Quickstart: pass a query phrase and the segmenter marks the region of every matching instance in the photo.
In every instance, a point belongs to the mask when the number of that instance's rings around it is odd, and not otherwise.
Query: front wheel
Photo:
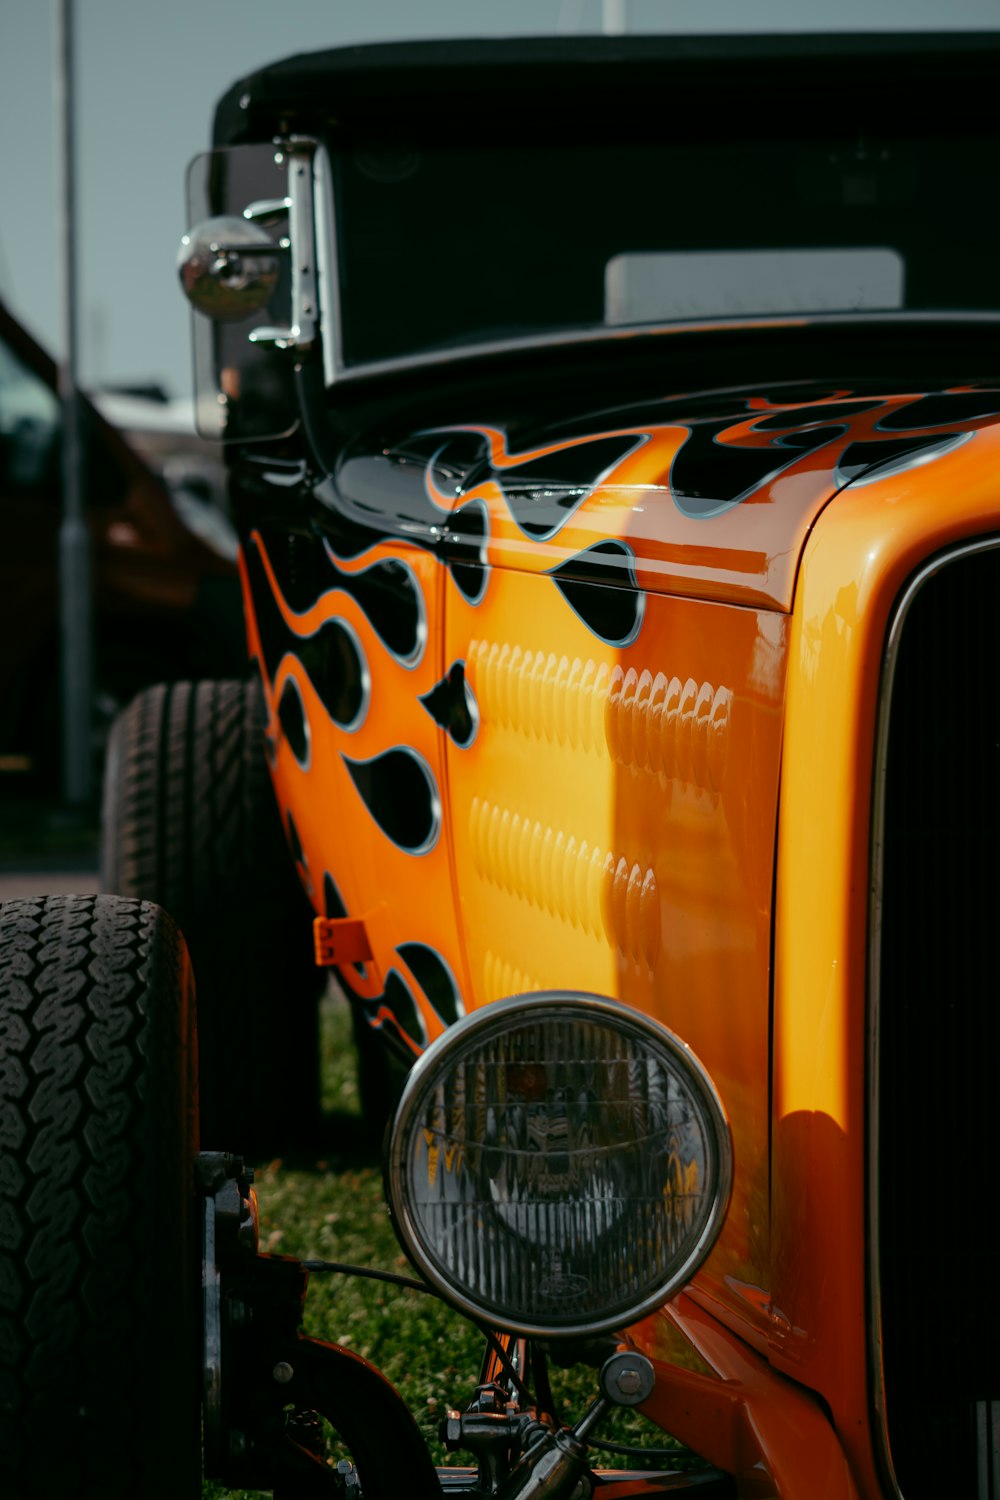
[[[167,914],[148,903],[97,896],[13,900],[0,906],[0,1487],[6,1500],[77,1496],[109,1499],[197,1496],[200,1482],[198,1337],[200,1310],[192,1162],[197,1149],[195,1029],[191,970],[183,940]]]

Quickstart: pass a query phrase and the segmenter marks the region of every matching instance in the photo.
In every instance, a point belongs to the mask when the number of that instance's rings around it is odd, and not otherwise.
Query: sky
[[[175,397],[190,393],[189,315],[173,270],[177,248],[185,228],[184,175],[188,159],[207,147],[214,101],[233,81],[267,62],[301,51],[359,42],[445,36],[525,35],[601,31],[604,16],[622,17],[629,32],[694,32],[1000,29],[1000,0],[839,0],[834,7],[819,0],[75,0],[78,339],[80,380],[87,387],[156,381]],[[64,320],[59,263],[54,77],[56,0],[0,0],[0,293],[10,310],[57,356],[62,352]]]

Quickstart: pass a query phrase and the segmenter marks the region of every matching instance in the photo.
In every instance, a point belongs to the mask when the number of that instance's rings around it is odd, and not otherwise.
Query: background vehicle
[[[83,397],[85,452],[85,494],[93,540],[97,720],[94,749],[100,749],[113,715],[146,683],[196,675],[231,675],[245,670],[235,565],[235,536],[226,519],[203,498],[173,493]],[[20,797],[28,788],[52,797],[59,785],[59,602],[57,565],[61,491],[60,418],[53,362],[0,305],[0,631],[0,790]]]
[[[216,111],[216,151],[194,165],[181,277],[198,313],[204,412],[227,439],[255,688],[209,683],[143,699],[117,733],[126,779],[109,781],[109,905],[6,914],[0,952],[45,967],[43,922],[80,924],[79,959],[11,990],[5,1015],[30,1021],[15,1056],[30,1060],[56,975],[72,990],[103,922],[136,945],[136,896],[197,918],[236,881],[238,919],[203,923],[199,943],[219,973],[248,932],[299,961],[304,928],[231,857],[208,869],[215,816],[271,807],[225,768],[246,767],[257,704],[289,862],[313,907],[317,962],[338,967],[366,1046],[414,1063],[388,1136],[386,1187],[402,1241],[425,1282],[492,1333],[475,1393],[444,1425],[477,1468],[438,1476],[400,1396],[351,1353],[298,1334],[310,1266],[257,1253],[256,1206],[242,1159],[200,1154],[204,1416],[207,1472],[285,1494],[348,1489],[567,1497],[603,1490],[852,1496],[990,1493],[997,1472],[996,1247],[977,1205],[992,1159],[997,1009],[984,994],[998,892],[997,558],[1000,428],[995,275],[978,198],[995,152],[996,38],[655,39],[360,49],[289,60],[235,85]],[[245,1043],[258,1059],[249,1112],[309,1097],[309,1048],[288,1045],[314,998],[291,979],[280,998],[255,988],[252,1023],[214,981],[199,1020],[213,1063],[202,1106],[223,1118],[246,1103]],[[592,1471],[589,1444],[608,1405],[631,1402],[715,1466],[704,1476]],[[548,1359],[594,1365],[594,1405],[562,1428],[545,1397]],[[136,1008],[181,1032],[187,993],[181,957],[171,984]],[[183,1141],[159,1164],[171,1226],[184,1216]],[[358,1467],[324,1468],[315,1413],[334,1423]],[[25,1084],[13,1163],[57,1158],[30,1134]],[[39,1423],[55,1366],[39,1355],[39,1382],[15,1397]],[[167,1414],[195,1442],[198,1418],[175,1381]],[[163,1472],[141,1440],[132,1453],[149,1485]],[[141,1392],[143,1337],[121,1335]],[[180,1300],[168,1252],[154,1234],[158,1270]],[[171,1486],[192,1476],[187,1447],[176,1445]]]

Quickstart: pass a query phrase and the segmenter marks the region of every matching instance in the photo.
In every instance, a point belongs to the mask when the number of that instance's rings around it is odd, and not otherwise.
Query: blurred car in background
[[[163,442],[157,474],[85,398],[81,397],[85,504],[93,541],[95,687],[94,732],[97,755],[114,713],[146,683],[194,676],[243,674],[246,659],[236,566],[237,538],[220,505],[204,443],[196,462],[185,459],[183,438]],[[57,789],[59,765],[59,614],[58,539],[61,511],[61,418],[54,362],[0,303],[0,797],[29,790],[49,794]]]
[[[219,544],[231,552],[235,546],[235,530],[230,526],[225,463],[220,443],[202,437],[196,430],[194,402],[190,397],[172,398],[158,385],[129,385],[90,388],[88,395],[102,417],[123,434],[131,449],[166,483],[176,507],[189,527],[201,536],[207,526],[213,536],[217,531]]]

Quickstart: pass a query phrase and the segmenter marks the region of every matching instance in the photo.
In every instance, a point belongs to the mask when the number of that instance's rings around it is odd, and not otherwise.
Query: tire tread
[[[0,906],[0,1445],[0,1490],[5,1496],[179,1494],[197,1473],[197,1378],[190,1349],[177,1332],[195,1317],[190,1161],[197,1146],[193,986],[184,943],[170,918],[152,904],[103,896],[10,901]],[[164,1422],[173,1427],[170,1456],[156,1451]]]
[[[253,1155],[303,1143],[318,1124],[318,997],[324,981],[313,961],[309,906],[295,876],[263,754],[263,711],[259,685],[253,680],[163,684],[140,693],[112,728],[105,785],[102,883],[105,889],[155,901],[171,912],[185,933],[197,976],[202,1054],[202,1135],[207,1144]]]

